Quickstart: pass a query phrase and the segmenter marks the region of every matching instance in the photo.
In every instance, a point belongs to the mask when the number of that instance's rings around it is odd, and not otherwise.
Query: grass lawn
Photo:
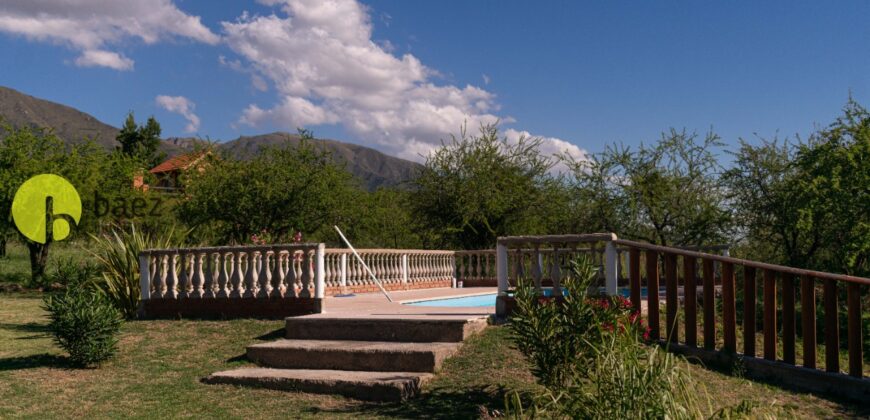
[[[367,403],[340,397],[202,384],[199,379],[214,371],[248,364],[243,355],[245,346],[258,340],[271,340],[280,337],[282,322],[253,320],[215,321],[136,321],[125,323],[118,355],[98,369],[74,369],[67,367],[65,358],[46,335],[44,314],[40,308],[41,300],[38,294],[0,294],[0,417],[54,418],[61,417],[141,417],[253,418],[326,416],[352,418],[398,418],[419,417],[442,418],[475,418],[482,405],[494,410],[502,407],[504,391],[532,391],[537,387],[520,354],[510,347],[508,331],[503,327],[492,327],[470,340],[458,356],[448,361],[440,375],[426,387],[422,397],[407,403]],[[749,399],[763,406],[773,406],[790,416],[814,418],[823,417],[858,417],[870,415],[870,411],[804,394],[796,394],[773,387],[727,376],[695,366],[690,366],[695,379],[711,395],[713,409]]]

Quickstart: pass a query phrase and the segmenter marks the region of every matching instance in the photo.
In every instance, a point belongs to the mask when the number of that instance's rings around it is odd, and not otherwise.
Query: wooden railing
[[[454,251],[422,250],[373,249],[358,249],[357,252],[381,283],[385,285],[431,283],[436,282],[453,281],[454,275]],[[325,282],[328,287],[343,287],[373,284],[373,280],[349,249],[327,249],[325,255]]]
[[[817,344],[816,317],[816,302],[817,282],[821,282],[824,314],[825,371],[840,372],[839,302],[838,298],[840,287],[846,288],[848,375],[861,378],[863,374],[863,351],[861,316],[861,285],[870,285],[870,279],[787,267],[624,240],[615,240],[617,244],[628,248],[633,269],[630,275],[632,305],[639,311],[641,307],[641,288],[646,284],[649,325],[653,339],[663,335],[668,343],[678,343],[680,326],[678,314],[682,309],[685,332],[682,344],[693,347],[698,345],[698,301],[702,302],[703,348],[715,350],[717,341],[717,316],[721,316],[725,351],[738,352],[737,321],[738,275],[742,273],[742,352],[744,356],[756,357],[757,293],[760,275],[762,288],[761,305],[762,309],[763,359],[795,365],[796,329],[796,294],[800,291],[802,364],[806,368],[815,369]],[[664,270],[665,298],[665,328],[662,332],[658,311],[660,300],[658,288],[663,266]],[[718,315],[715,284],[721,282],[721,311]],[[778,357],[777,345],[780,323],[782,339],[782,357]],[[681,302],[675,291],[682,285],[685,290],[685,299]],[[703,292],[700,300],[695,292],[699,287]],[[721,270],[714,270],[714,263],[721,263]],[[778,312],[782,318],[777,322]]]
[[[547,247],[510,249],[508,253],[508,282],[514,286],[518,274],[529,275],[534,265],[532,260],[537,260],[537,266],[541,268],[544,281],[551,278],[553,267],[561,267],[560,276],[566,276],[570,262],[580,256],[588,257],[593,264],[601,268],[599,273],[602,280],[606,246],[602,243],[591,242],[562,243],[561,248],[555,249],[547,245]],[[480,286],[497,286],[496,265],[496,249],[455,251],[457,284]],[[628,286],[630,267],[628,248],[616,245],[617,282],[619,286]],[[721,244],[696,247],[676,247],[685,250],[722,253],[728,255],[730,245]]]
[[[310,298],[322,298],[324,291],[324,272],[323,268],[325,249],[323,244],[308,243],[283,245],[187,248],[152,250],[143,251],[139,256],[141,297],[143,301],[147,300],[188,298],[192,299],[235,298],[287,298],[291,297]]]

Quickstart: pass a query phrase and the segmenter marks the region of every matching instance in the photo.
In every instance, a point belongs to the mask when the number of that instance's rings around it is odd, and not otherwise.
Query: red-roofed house
[[[196,167],[201,170],[204,158],[211,153],[208,151],[202,151],[178,155],[167,160],[148,171],[155,176],[156,180],[155,185],[149,187],[157,190],[170,191],[179,191],[182,187],[178,179],[182,173]],[[145,190],[150,186],[144,186]]]

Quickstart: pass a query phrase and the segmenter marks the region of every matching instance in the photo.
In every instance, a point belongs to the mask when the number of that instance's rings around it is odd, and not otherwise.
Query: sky
[[[805,135],[835,119],[849,96],[870,106],[870,1],[676,2],[483,1],[287,0],[234,1],[226,0],[4,0],[0,5],[0,85],[77,108],[117,127],[131,110],[140,121],[154,114],[163,126],[163,137],[194,136],[223,142],[244,135],[309,128],[315,135],[374,147],[389,154],[418,161],[465,124],[472,133],[479,124],[499,121],[503,134],[513,141],[524,134],[542,138],[544,153],[567,153],[578,158],[616,142],[632,146],[653,141],[671,127],[702,133],[712,129],[731,147],[740,140]]]

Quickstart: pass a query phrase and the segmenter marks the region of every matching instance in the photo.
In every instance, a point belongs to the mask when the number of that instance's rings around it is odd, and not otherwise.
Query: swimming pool
[[[439,299],[420,301],[405,303],[406,305],[432,307],[486,307],[495,306],[496,298],[497,293],[486,294],[460,297]],[[620,288],[619,291],[622,296],[629,297],[630,293],[628,288]],[[647,289],[643,287],[640,292],[643,299],[647,296]],[[548,296],[552,293],[552,289],[544,289],[544,294]],[[660,294],[664,293],[664,289],[661,289]]]

